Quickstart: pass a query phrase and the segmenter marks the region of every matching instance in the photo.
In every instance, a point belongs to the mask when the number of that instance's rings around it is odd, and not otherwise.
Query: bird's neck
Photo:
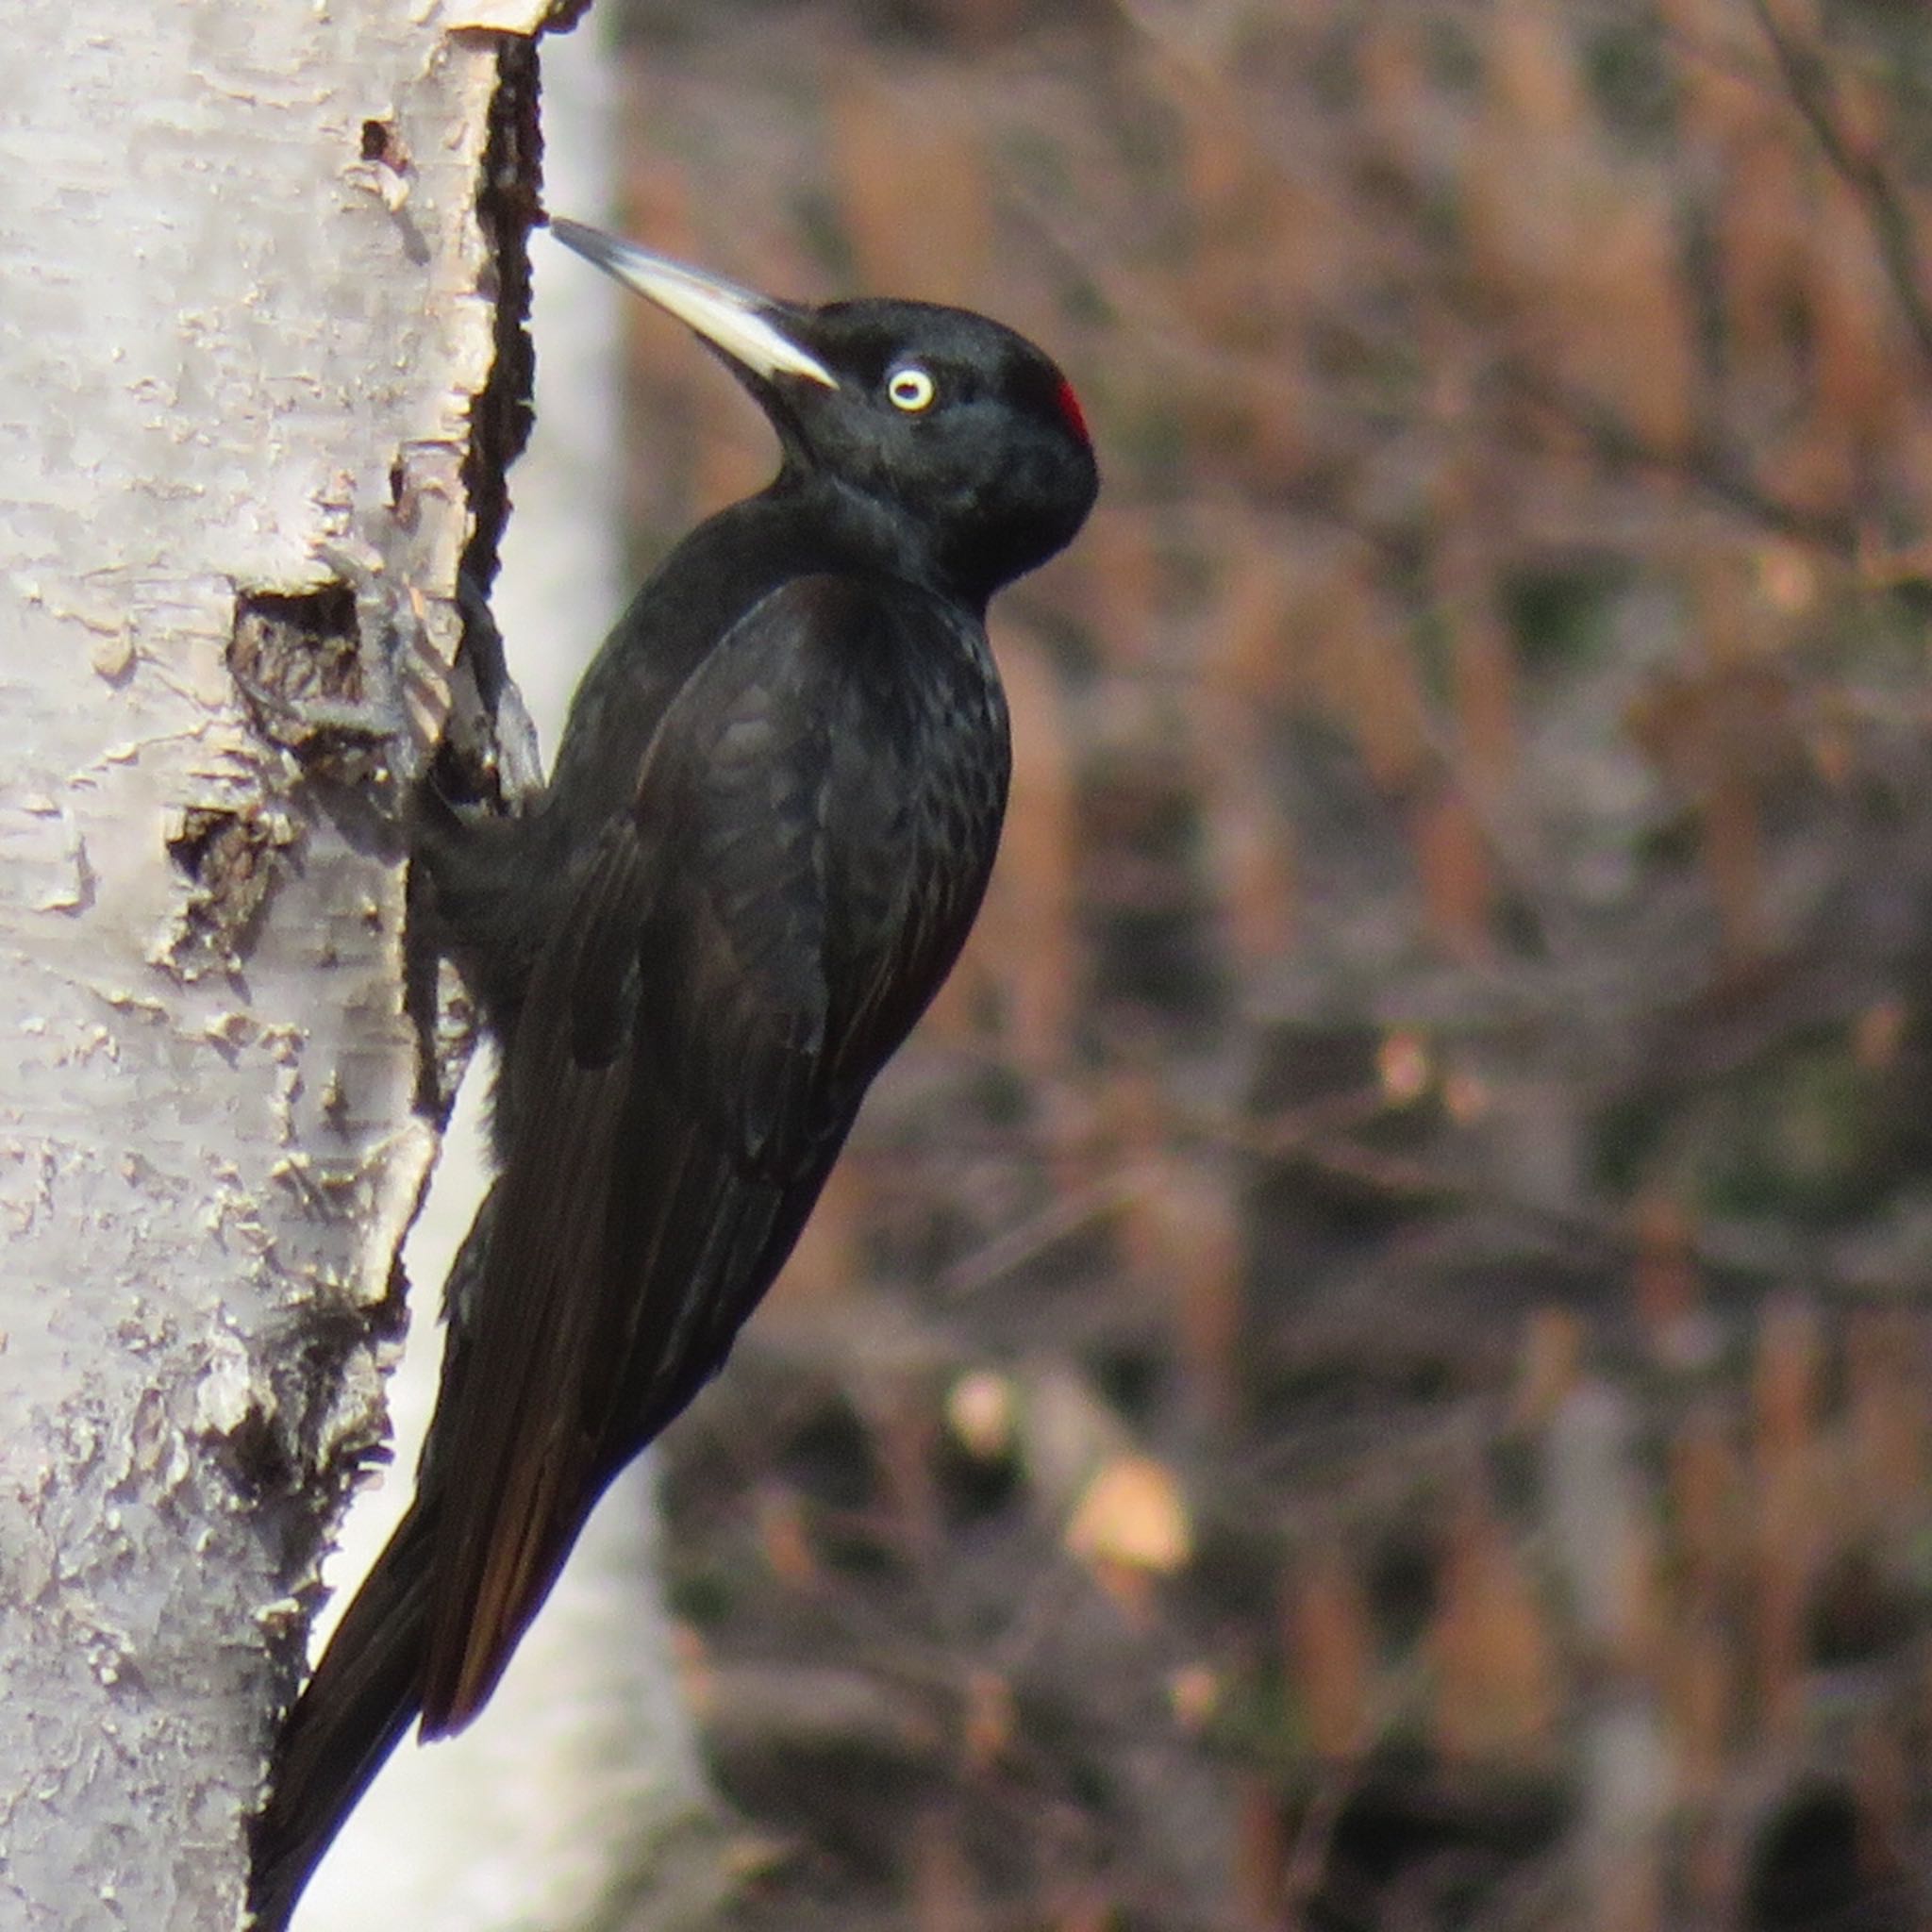
[[[730,626],[763,596],[794,577],[821,573],[892,577],[935,593],[983,620],[985,598],[954,587],[934,565],[917,533],[855,491],[828,487],[823,477],[800,479],[787,472],[763,491],[712,516],[677,545],[622,616],[578,685],[557,755],[542,817],[554,825],[599,824],[626,806],[639,764],[668,704]]]
[[[787,466],[760,499],[812,527],[827,558],[837,558],[836,568],[861,574],[874,573],[913,585],[963,607],[983,622],[990,591],[960,580],[948,565],[929,527],[906,512],[841,479],[822,473],[803,473]]]

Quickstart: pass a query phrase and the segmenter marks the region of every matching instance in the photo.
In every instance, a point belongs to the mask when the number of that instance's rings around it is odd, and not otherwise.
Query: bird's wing
[[[865,592],[839,579],[814,576],[776,591],[731,629],[670,707],[644,759],[633,810],[609,825],[536,971],[505,1074],[514,1124],[485,1265],[462,1322],[461,1386],[446,1384],[437,1422],[441,1522],[424,1684],[425,1735],[457,1727],[478,1708],[550,1586],[603,1483],[696,1392],[783,1260],[810,1208],[875,1064],[851,1066],[826,980],[828,715],[815,640],[866,619]]]

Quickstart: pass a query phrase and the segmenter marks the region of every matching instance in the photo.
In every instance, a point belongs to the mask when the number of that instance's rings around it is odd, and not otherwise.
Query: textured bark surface
[[[270,743],[239,698],[230,655],[292,689],[367,698],[358,660],[395,646],[421,734],[434,727],[459,625],[450,599],[470,523],[463,475],[473,405],[493,363],[494,275],[475,209],[499,43],[420,4],[127,9],[85,0],[17,17],[0,86],[0,703],[9,748],[0,791],[0,1211],[8,1264],[0,1274],[0,1922],[10,1927],[221,1927],[234,1917],[271,1710],[331,1493],[324,1481],[378,1430],[379,1313],[435,1142],[412,1112],[416,1047],[400,1008],[403,885],[384,761],[341,738]]]

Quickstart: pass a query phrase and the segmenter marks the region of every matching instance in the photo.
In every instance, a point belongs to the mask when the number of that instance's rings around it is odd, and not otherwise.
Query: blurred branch
[[[1925,296],[1913,218],[1893,181],[1875,158],[1860,150],[1836,108],[1831,79],[1817,49],[1800,42],[1780,19],[1774,0],[1751,0],[1752,8],[1774,52],[1791,98],[1825,157],[1857,198],[1873,230],[1893,291],[1928,369],[1932,369],[1932,308]]]
[[[1604,460],[1679,477],[1781,536],[1819,547],[1848,560],[1857,558],[1859,534],[1849,516],[1807,509],[1783,500],[1764,490],[1731,453],[1707,440],[1679,452],[1657,448],[1635,433],[1607,407],[1520,364],[1506,364],[1499,371],[1507,386],[1526,400],[1589,438]]]
[[[1050,1206],[970,1253],[941,1275],[938,1288],[944,1300],[962,1300],[977,1293],[1087,1227],[1110,1219],[1131,1203],[1135,1188],[1132,1174],[1116,1174],[1093,1185],[1061,1196]]]

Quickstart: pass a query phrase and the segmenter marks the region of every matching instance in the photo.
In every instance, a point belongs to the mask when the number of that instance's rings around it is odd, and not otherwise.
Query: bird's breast
[[[1011,763],[1006,703],[983,633],[963,612],[941,608],[901,629],[899,654],[891,665],[875,662],[848,687],[833,749],[825,841],[834,916],[828,925],[832,981],[880,1060],[893,1050],[941,984],[967,936],[984,893],[998,844]]]

